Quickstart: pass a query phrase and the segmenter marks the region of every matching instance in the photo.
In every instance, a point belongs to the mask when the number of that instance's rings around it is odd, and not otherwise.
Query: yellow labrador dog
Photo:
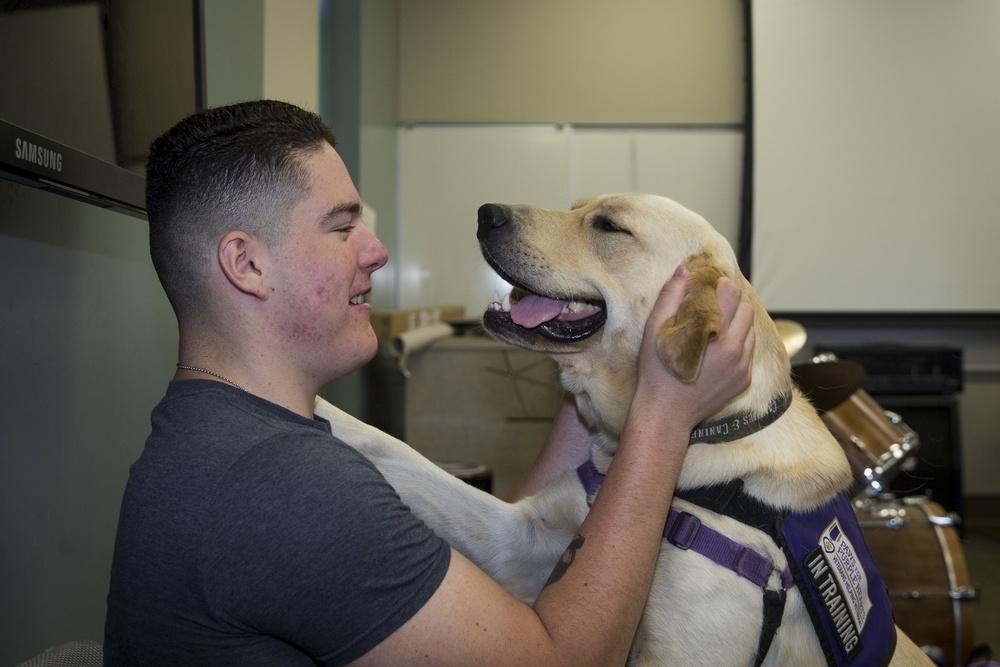
[[[704,219],[671,200],[656,196],[628,194],[587,199],[566,212],[491,204],[480,207],[478,238],[486,261],[515,288],[508,302],[491,304],[482,321],[487,331],[503,341],[550,354],[559,365],[563,387],[574,394],[581,414],[596,430],[589,464],[563,475],[536,495],[509,505],[454,478],[399,441],[350,417],[320,399],[315,411],[332,422],[334,433],[371,458],[415,513],[518,598],[532,602],[578,529],[614,455],[634,391],[636,360],[645,322],[662,285],[682,262],[689,267],[688,294],[678,312],[659,333],[656,344],[663,363],[680,379],[694,379],[720,319],[714,288],[722,275],[738,283],[755,310],[756,343],[751,387],[692,433],[644,616],[634,641],[630,665],[776,665],[930,665],[929,659],[893,624],[885,590],[873,565],[845,491],[853,479],[844,451],[791,380],[790,363],[779,333],[740,271],[730,245]]]

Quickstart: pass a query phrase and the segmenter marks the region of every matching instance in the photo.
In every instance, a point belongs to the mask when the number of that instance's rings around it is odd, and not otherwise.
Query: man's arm
[[[751,308],[739,305],[739,288],[724,280],[718,291],[723,317],[719,338],[710,344],[697,382],[687,386],[668,375],[655,354],[655,330],[677,307],[684,295],[684,277],[668,282],[647,325],[640,357],[638,387],[620,445],[599,495],[558,571],[530,608],[508,595],[486,575],[455,551],[445,580],[424,607],[405,624],[356,663],[362,665],[410,664],[461,665],[607,665],[624,664],[649,590],[669,506],[692,428],[749,386],[749,363],[753,342]]]

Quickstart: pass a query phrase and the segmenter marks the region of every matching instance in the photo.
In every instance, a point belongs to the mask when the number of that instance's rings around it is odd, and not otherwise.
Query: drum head
[[[846,400],[860,388],[865,378],[864,368],[856,362],[845,360],[809,362],[792,366],[792,379],[820,413],[831,410]]]

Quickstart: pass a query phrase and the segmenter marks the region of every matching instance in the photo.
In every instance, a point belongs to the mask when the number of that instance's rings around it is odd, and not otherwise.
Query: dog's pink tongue
[[[511,306],[510,315],[512,320],[520,326],[527,328],[534,328],[557,317],[565,306],[566,302],[530,294],[525,296]]]

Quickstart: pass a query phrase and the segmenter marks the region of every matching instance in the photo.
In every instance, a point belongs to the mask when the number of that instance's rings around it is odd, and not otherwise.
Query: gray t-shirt
[[[152,415],[152,432],[138,461],[132,466],[121,509],[112,570],[105,631],[105,665],[341,665],[363,655],[412,617],[437,589],[450,563],[450,547],[414,516],[373,465],[330,433],[328,422],[310,420],[240,390],[211,380],[174,381]]]

